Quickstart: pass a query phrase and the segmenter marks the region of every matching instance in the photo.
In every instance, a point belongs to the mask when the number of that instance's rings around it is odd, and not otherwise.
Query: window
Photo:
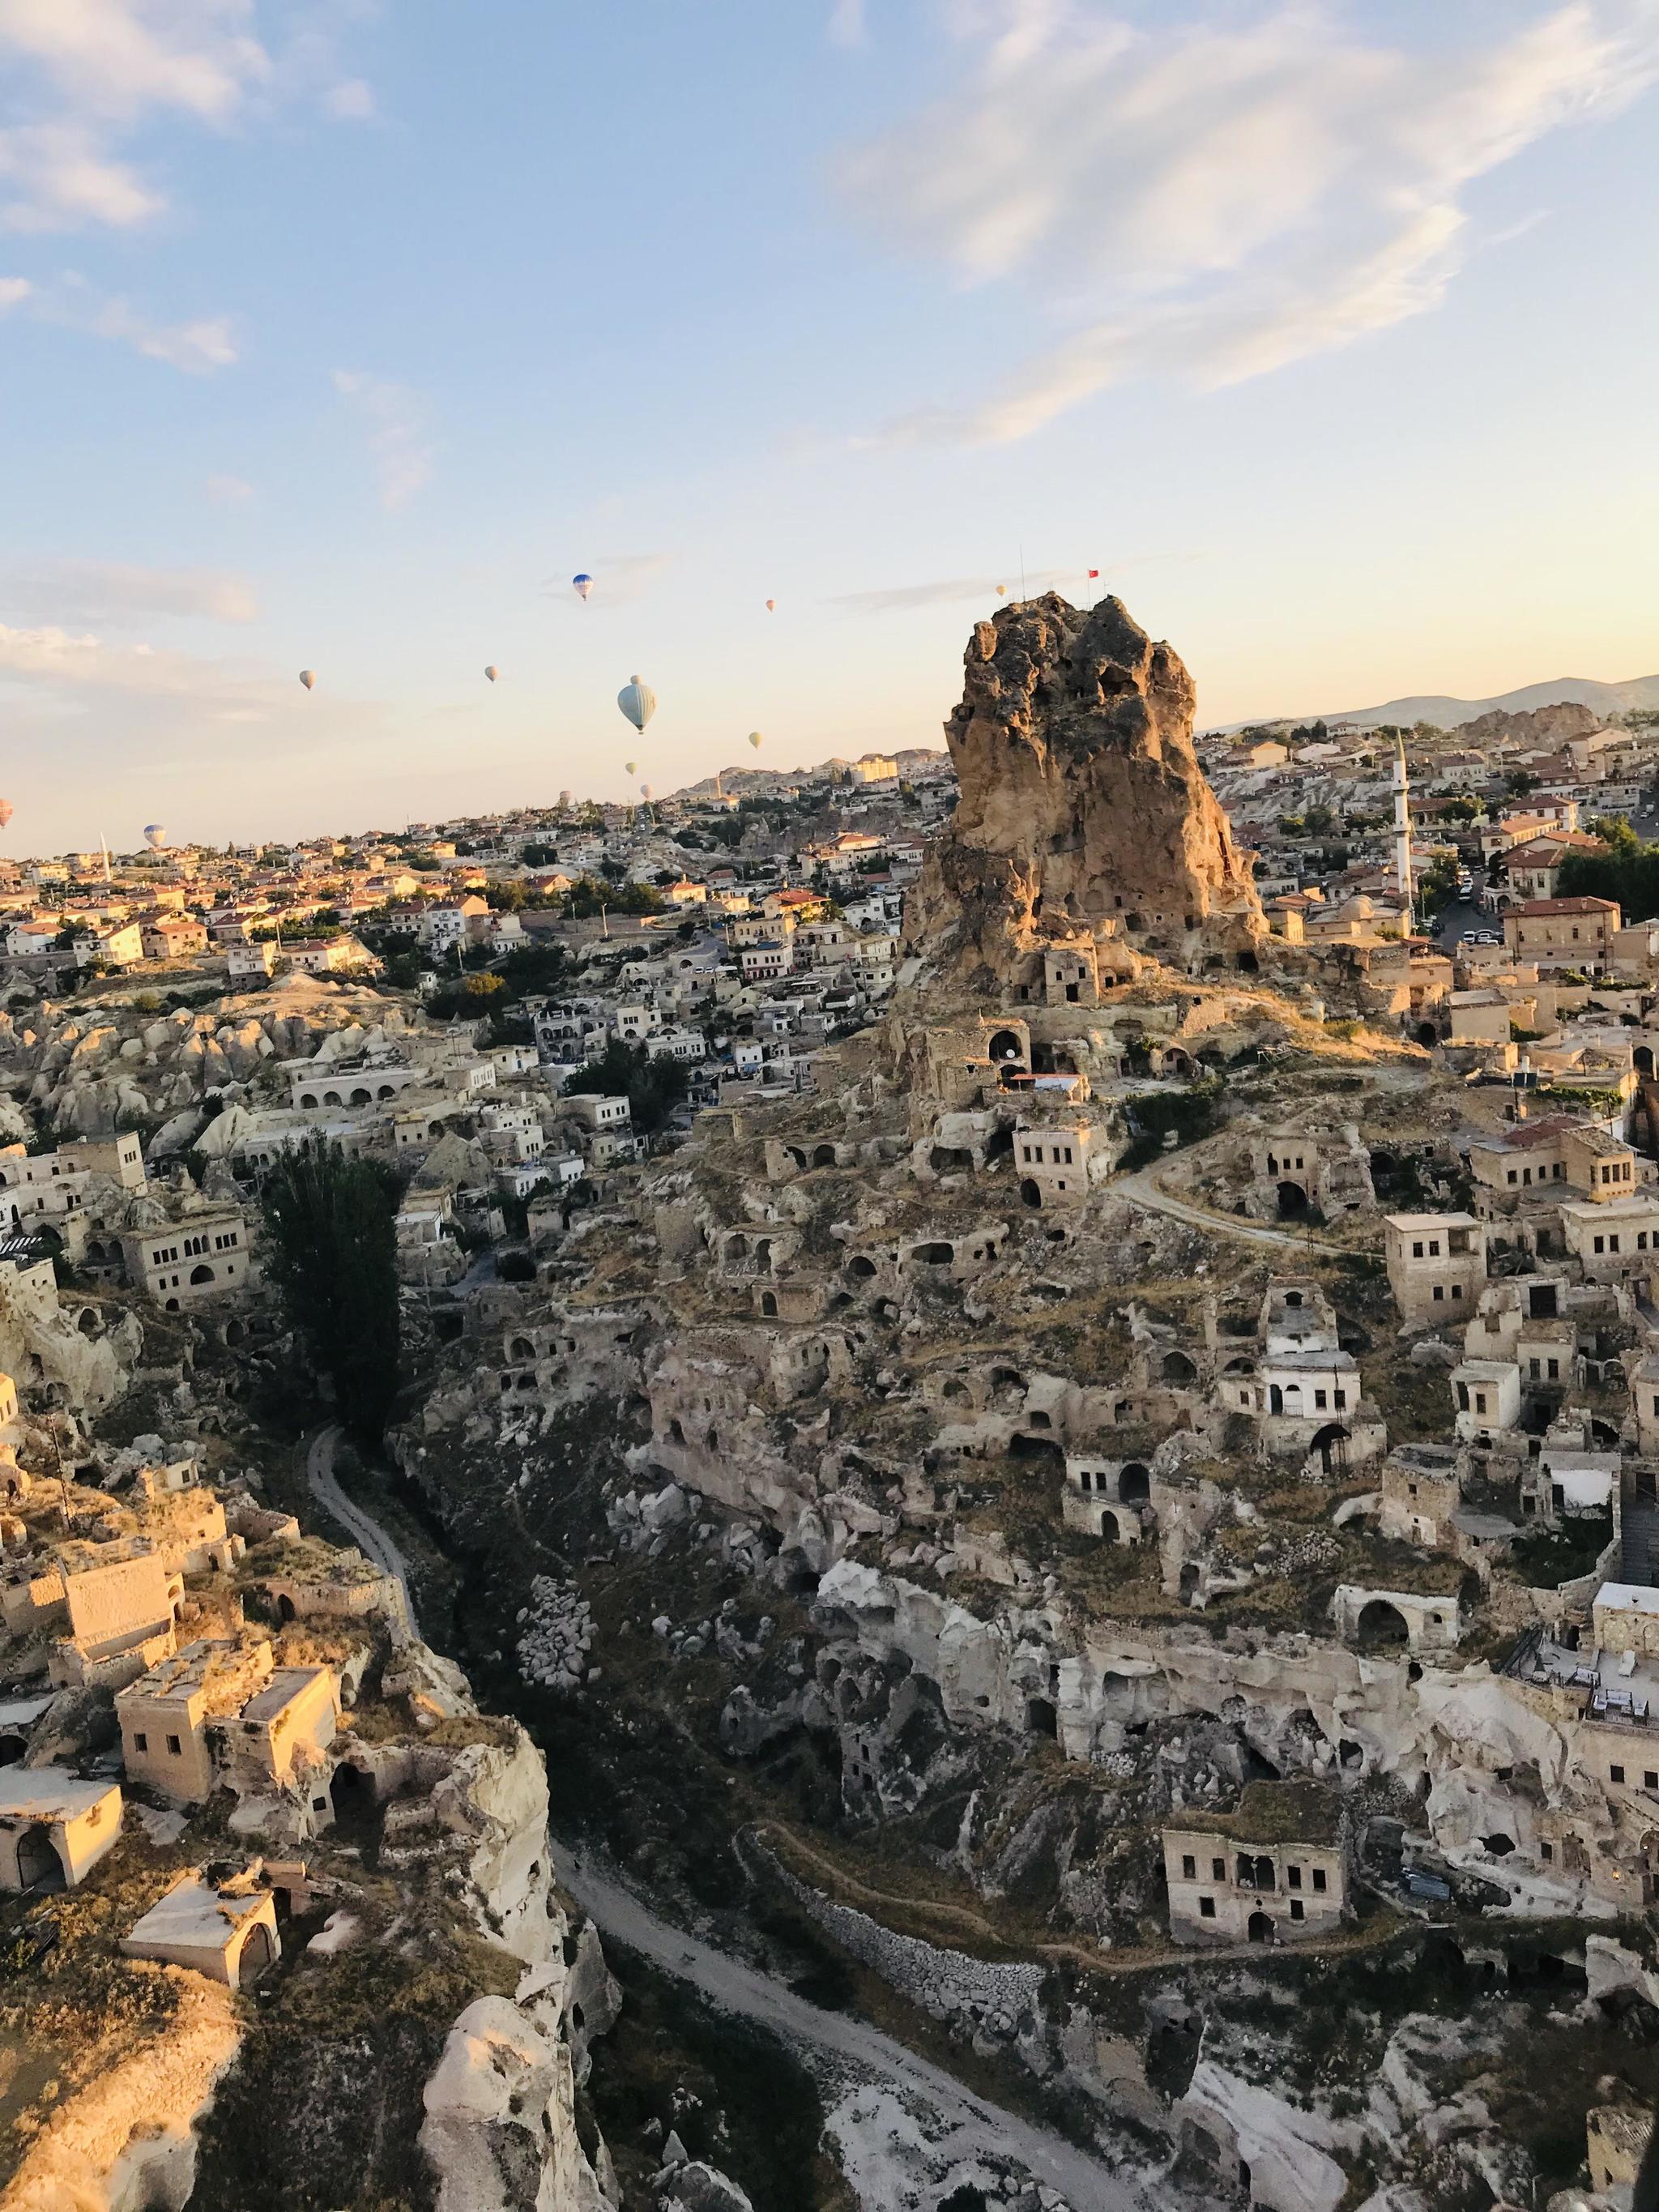
[[[1334,1403],[1336,1410],[1342,1411],[1346,1409],[1346,1390],[1339,1388],[1334,1391]]]
[[[1517,1183],[1517,1174],[1514,1169],[1510,1169],[1507,1171],[1506,1181],[1509,1185],[1513,1186]]]
[[[1429,1243],[1429,1256],[1439,1256],[1441,1249],[1439,1239],[1431,1239]]]
[[[1612,1783],[1622,1784],[1626,1781],[1626,1768],[1620,1764],[1612,1764],[1609,1769],[1609,1778]]]
[[[167,1748],[169,1754],[177,1757],[182,1755],[182,1747],[179,1737],[175,1735],[168,1734],[166,1739]]]
[[[1540,1845],[1540,1857],[1547,1865],[1553,1862],[1554,1850],[1553,1843],[1544,1840]]]
[[[1529,1377],[1535,1382],[1541,1378],[1541,1369],[1540,1358],[1531,1358],[1528,1362]]]
[[[1437,1303],[1444,1299],[1444,1287],[1437,1284],[1432,1290],[1432,1299]]]
[[[1303,1870],[1300,1866],[1291,1865],[1286,1868],[1285,1876],[1287,1887],[1293,1890],[1300,1889],[1303,1885]]]
[[[1413,1258],[1420,1259],[1425,1256],[1425,1248],[1422,1241],[1414,1241],[1413,1247]]]
[[[1475,1411],[1480,1414],[1485,1415],[1488,1409],[1486,1392],[1478,1389],[1475,1394]]]
[[[325,1796],[312,1799],[312,1809],[315,1812],[320,1813],[327,1810],[328,1800]]]
[[[1328,1890],[1328,1876],[1327,1870],[1322,1868],[1314,1868],[1312,1871],[1312,1887],[1315,1893],[1323,1893]]]
[[[1216,1858],[1212,1861],[1212,1879],[1217,1881],[1224,1881],[1226,1877],[1225,1863],[1224,1859]]]
[[[1604,1240],[1602,1237],[1598,1235],[1594,1239],[1594,1249],[1596,1254],[1601,1254],[1604,1249]]]
[[[140,1753],[148,1753],[148,1739],[146,1732],[134,1731],[133,1742],[135,1750]]]
[[[1328,1394],[1326,1390],[1316,1389],[1315,1392],[1315,1401],[1316,1409],[1322,1410],[1326,1409],[1328,1401]]]
[[[1553,1381],[1559,1379],[1559,1360],[1555,1358],[1550,1358],[1547,1361],[1547,1378]]]
[[[1300,1922],[1305,1920],[1305,1908],[1304,1901],[1300,1899],[1291,1899],[1290,1905],[1290,1917],[1294,1922]]]
[[[1194,1855],[1183,1855],[1182,1864],[1183,1880],[1196,1880],[1196,1860]]]
[[[1199,1901],[1200,1917],[1207,1919],[1214,1919],[1216,1916],[1216,1905],[1214,1898],[1210,1896],[1202,1896]]]
[[[1455,1284],[1452,1287],[1451,1295],[1454,1301],[1461,1301],[1463,1297],[1463,1286],[1460,1284]]]
[[[1649,1770],[1644,1773],[1644,1788],[1652,1791],[1659,1791],[1659,1771]]]

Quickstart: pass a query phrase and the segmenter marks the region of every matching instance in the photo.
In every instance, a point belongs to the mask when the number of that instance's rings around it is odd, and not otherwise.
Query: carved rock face
[[[906,919],[910,945],[936,965],[984,969],[1000,984],[1030,981],[1045,947],[1092,945],[1110,971],[1133,973],[1136,950],[1192,952],[1195,943],[1244,950],[1265,933],[1253,882],[1193,750],[1194,684],[1177,654],[1149,639],[1115,597],[1082,612],[1051,593],[976,625],[965,655],[965,695],[945,727],[962,792],[955,817],[931,854]]]

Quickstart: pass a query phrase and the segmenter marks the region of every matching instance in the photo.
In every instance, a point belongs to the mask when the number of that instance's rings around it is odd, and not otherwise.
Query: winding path
[[[396,1543],[363,1509],[352,1502],[342,1488],[334,1472],[334,1460],[343,1431],[337,1423],[318,1431],[310,1441],[307,1455],[307,1478],[313,1496],[349,1534],[372,1565],[395,1578],[401,1587],[405,1615],[411,1634],[419,1634],[410,1594],[407,1562]]]
[[[692,1986],[723,2010],[755,2021],[790,2047],[804,2043],[858,2067],[880,2083],[919,2100],[957,2131],[959,2153],[1017,2163],[1032,2180],[1059,2191],[1074,2212],[1153,2212],[1156,2199],[1089,2153],[968,2091],[957,2080],[855,2016],[821,2010],[775,1980],[665,1921],[643,1899],[584,1851],[579,1858],[555,1842],[550,1853],[559,1881],[605,1934]]]
[[[1103,1186],[1103,1194],[1127,1199],[1131,1203],[1197,1228],[1262,1245],[1289,1249],[1303,1255],[1312,1253],[1344,1259],[1356,1256],[1350,1249],[1288,1231],[1271,1229],[1169,1195],[1155,1182],[1153,1167],[1148,1166]]]

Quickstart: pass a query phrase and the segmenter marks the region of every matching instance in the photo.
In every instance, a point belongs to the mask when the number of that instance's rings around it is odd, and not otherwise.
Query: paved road
[[[967,2091],[957,2080],[854,2016],[823,2011],[769,1977],[672,1926],[585,1850],[578,1859],[555,1843],[550,1855],[560,1881],[605,1934],[693,1986],[723,2010],[756,2021],[788,2046],[805,2043],[853,2063],[892,2089],[915,2095],[961,2132],[959,2153],[1017,2163],[1036,2182],[1058,2190],[1075,2212],[1152,2212],[1155,2198],[1086,2152]]]
[[[1305,1255],[1310,1252],[1340,1257],[1352,1256],[1348,1248],[1330,1244],[1307,1235],[1273,1229],[1174,1198],[1159,1188],[1154,1180],[1154,1167],[1149,1166],[1105,1185],[1107,1192],[1142,1207],[1205,1231],[1227,1235],[1254,1243],[1287,1249]]]
[[[321,1429],[310,1441],[307,1462],[308,1483],[313,1497],[349,1534],[371,1564],[394,1577],[402,1587],[406,1617],[411,1633],[419,1634],[410,1594],[407,1563],[399,1548],[372,1517],[346,1496],[333,1472],[334,1458],[343,1433],[337,1424]]]

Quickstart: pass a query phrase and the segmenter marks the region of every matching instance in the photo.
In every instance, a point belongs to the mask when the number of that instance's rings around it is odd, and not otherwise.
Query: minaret
[[[1408,785],[1402,735],[1399,740],[1395,770],[1394,801],[1396,888],[1403,901],[1408,927],[1412,919],[1413,890]]]

